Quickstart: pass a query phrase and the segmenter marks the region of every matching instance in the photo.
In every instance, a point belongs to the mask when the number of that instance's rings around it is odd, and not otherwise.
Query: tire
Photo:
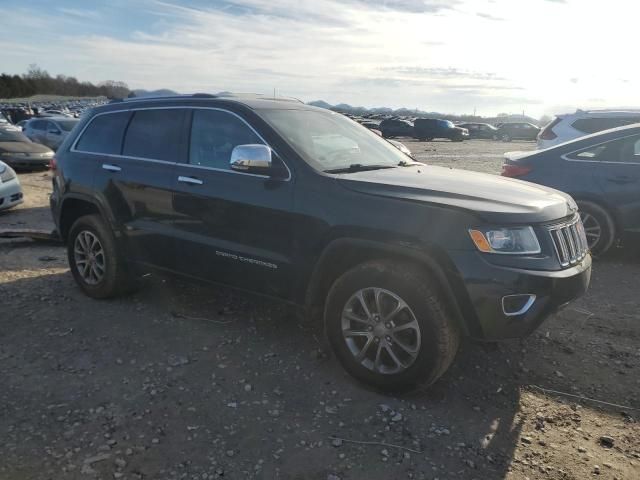
[[[596,257],[604,255],[613,245],[616,238],[616,228],[612,216],[602,207],[596,203],[582,200],[584,201],[577,201],[578,208],[583,222],[589,245],[591,252]],[[594,235],[598,235],[597,239]]]
[[[434,140],[434,138],[432,137],[428,137],[427,136],[426,141],[430,142]]]
[[[348,271],[336,280],[329,292],[325,306],[325,327],[329,342],[338,359],[347,372],[357,379],[375,388],[386,391],[405,391],[421,386],[431,385],[448,369],[456,354],[460,339],[459,330],[448,314],[443,297],[427,276],[413,266],[381,261],[372,261],[360,265]],[[371,323],[365,323],[358,292],[362,294],[362,299],[370,305]],[[373,299],[380,294],[382,318],[375,321],[374,310],[378,310]],[[405,306],[386,322],[384,318],[395,308],[400,307],[400,300]],[[367,348],[361,361],[356,358],[366,344]],[[389,348],[403,365],[398,364],[389,353]],[[345,336],[343,330],[361,334]],[[393,331],[402,325],[406,328]],[[411,355],[406,348],[415,351]]]
[[[128,273],[122,254],[118,248],[113,234],[100,215],[85,215],[77,219],[71,227],[67,241],[67,252],[69,265],[73,276],[76,282],[86,295],[93,298],[100,299],[112,298],[133,291],[137,286],[134,277]]]
[[[504,134],[500,137],[503,142],[511,142],[512,140],[511,136],[508,134]]]

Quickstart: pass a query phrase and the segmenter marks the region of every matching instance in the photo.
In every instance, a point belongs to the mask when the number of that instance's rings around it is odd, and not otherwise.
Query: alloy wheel
[[[99,283],[103,280],[105,273],[105,257],[104,250],[99,240],[95,234],[86,230],[82,230],[76,237],[74,244],[74,257],[76,268],[83,281],[89,285],[95,285]]]
[[[587,239],[588,246],[591,251],[599,241],[602,235],[602,227],[600,223],[595,216],[585,212],[580,212],[580,216],[582,221]]]
[[[377,373],[388,374],[396,374],[407,370],[415,361],[420,351],[421,343],[421,333],[419,324],[409,305],[393,292],[380,288],[369,287],[359,290],[348,300],[343,310],[341,321],[343,337],[348,348],[356,361],[366,368]]]

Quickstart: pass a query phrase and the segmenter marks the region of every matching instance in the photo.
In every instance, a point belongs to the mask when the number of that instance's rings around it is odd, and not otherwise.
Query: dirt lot
[[[92,301],[80,293],[69,274],[63,247],[18,240],[0,240],[0,479],[215,479],[494,479],[640,479],[640,312],[638,308],[639,252],[626,248],[595,264],[591,291],[582,299],[548,321],[534,336],[495,347],[465,342],[452,369],[429,391],[399,397],[387,396],[368,390],[347,377],[328,352],[317,327],[305,322],[282,307],[238,292],[155,277],[136,296],[110,301]],[[498,173],[504,151],[532,148],[533,144],[472,141],[461,144],[405,142],[424,162]],[[27,203],[14,211],[0,214],[0,228],[50,228],[47,200],[50,182],[47,172],[21,173]]]

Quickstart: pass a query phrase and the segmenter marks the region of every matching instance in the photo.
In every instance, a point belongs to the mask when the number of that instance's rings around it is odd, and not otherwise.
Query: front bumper
[[[489,341],[504,339],[525,337],[541,325],[548,316],[582,295],[587,291],[591,276],[591,256],[587,255],[580,263],[564,270],[554,271],[541,271],[517,269],[493,265],[474,252],[465,252],[453,257],[457,272],[449,272],[458,288],[457,297],[461,298],[460,307],[468,334],[473,338]],[[504,311],[503,299],[508,296],[520,296],[524,299],[535,295],[535,299],[522,314],[517,314],[517,308],[509,314]]]
[[[0,210],[4,210],[15,206],[19,204],[23,203],[23,194],[19,182],[13,180],[6,183],[0,183]]]

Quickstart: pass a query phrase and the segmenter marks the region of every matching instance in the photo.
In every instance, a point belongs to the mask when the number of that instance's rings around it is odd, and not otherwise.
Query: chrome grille
[[[573,265],[581,261],[588,254],[588,245],[584,228],[579,216],[577,216],[567,223],[551,227],[549,231],[557,253],[560,262],[562,266],[566,266]]]

